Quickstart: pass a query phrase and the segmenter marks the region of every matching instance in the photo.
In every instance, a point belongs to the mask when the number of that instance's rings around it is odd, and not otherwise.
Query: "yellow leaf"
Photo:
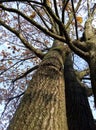
[[[46,3],[50,8],[52,3],[51,2],[51,0],[46,0]]]
[[[83,21],[82,17],[81,16],[77,16],[76,19],[78,23],[82,23]]]

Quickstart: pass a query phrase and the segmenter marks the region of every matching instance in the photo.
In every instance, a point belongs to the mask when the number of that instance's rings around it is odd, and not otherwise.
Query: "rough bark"
[[[96,130],[96,129],[93,118],[90,108],[88,101],[86,92],[85,88],[83,88],[81,83],[80,83],[78,78],[77,78],[73,68],[73,64],[70,58],[70,56],[66,59],[65,64],[64,70],[65,78],[66,94],[66,103],[67,117],[69,130]]]
[[[32,80],[31,80],[28,88],[12,120],[7,130],[68,130],[66,115],[65,95],[65,89],[64,91],[65,86],[64,82],[63,67],[66,50],[63,54],[63,58],[62,55],[62,47],[59,48],[51,49],[48,53],[44,58],[35,74],[33,76]]]
[[[94,97],[94,102],[96,107],[96,34],[95,30],[92,26],[92,22],[93,18],[91,15],[87,20],[85,24],[84,38],[86,43],[87,50],[89,54],[88,59],[85,60],[88,62],[90,70],[90,75],[92,88]]]
[[[88,62],[90,70],[90,75],[92,87],[94,98],[95,108],[96,106],[96,42],[95,44],[96,38],[92,39],[91,39],[90,43],[89,41],[90,46],[90,50],[89,54],[90,52],[90,57]],[[93,41],[93,42],[92,43],[92,41]]]

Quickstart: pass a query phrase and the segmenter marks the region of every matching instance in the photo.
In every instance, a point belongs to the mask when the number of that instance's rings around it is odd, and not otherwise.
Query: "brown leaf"
[[[77,16],[76,19],[78,23],[82,23],[83,21],[82,17],[81,16]]]
[[[6,68],[3,64],[1,67],[0,65],[0,70],[5,70]]]
[[[36,14],[37,13],[33,12],[32,13],[30,16],[30,18],[33,18],[31,19],[35,18]]]
[[[10,64],[14,63],[13,62],[9,60],[8,63]]]

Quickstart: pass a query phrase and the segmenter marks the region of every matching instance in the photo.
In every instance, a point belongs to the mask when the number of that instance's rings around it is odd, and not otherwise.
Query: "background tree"
[[[14,108],[16,109],[20,101],[20,97],[24,95],[22,100],[10,125],[8,129],[12,130],[37,129],[67,130],[69,126],[69,130],[78,129],[83,130],[94,130],[95,128],[94,122],[87,99],[87,96],[85,90],[86,89],[88,95],[92,95],[92,91],[93,90],[95,105],[96,103],[96,92],[95,81],[96,83],[95,74],[95,66],[96,62],[95,53],[95,29],[92,24],[95,16],[95,4],[88,1],[89,0],[81,1],[83,0],[73,1],[74,0],[68,1],[54,0],[52,1],[48,0],[26,1],[22,0],[17,2],[10,0],[7,2],[2,0],[2,2],[0,5],[0,21],[1,27],[0,25],[1,34],[0,32],[1,40],[1,59],[0,72],[1,90],[1,103],[5,103],[4,109],[2,113],[2,119],[4,120],[9,119],[13,116]],[[73,54],[76,54],[84,59],[89,65],[88,69],[81,67],[82,71],[78,71],[73,68],[72,64],[75,62],[73,57],[77,56]],[[91,80],[92,88],[92,90],[87,86],[89,84],[82,84],[82,81],[86,82],[86,80]],[[6,126],[1,120],[1,130]],[[27,85],[32,76],[32,79],[27,90],[26,91]],[[84,114],[84,110],[86,112],[83,117],[81,117],[82,111]],[[73,56],[68,59],[69,52]],[[66,104],[65,101],[65,93],[64,89],[66,89]],[[84,17],[80,16],[86,11]],[[74,113],[77,109],[79,114]],[[33,71],[37,69],[37,70],[33,75]],[[66,106],[67,108],[67,117],[66,114]],[[70,102],[70,96],[72,100]],[[66,125],[68,120],[68,126]],[[71,65],[68,63],[72,63]],[[88,76],[87,78],[84,76]]]

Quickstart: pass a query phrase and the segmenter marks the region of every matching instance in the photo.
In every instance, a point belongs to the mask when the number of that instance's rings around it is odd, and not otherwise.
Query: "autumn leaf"
[[[13,50],[17,50],[16,47],[17,46],[12,46]]]
[[[46,3],[50,8],[52,3],[51,2],[51,0],[46,0]]]
[[[31,19],[35,18],[36,14],[37,13],[33,12],[32,13],[30,16],[30,18],[33,18]]]
[[[1,67],[0,65],[0,70],[6,70],[6,68],[3,64]]]
[[[82,17],[81,16],[77,16],[76,18],[77,22],[81,24],[83,21]]]
[[[10,64],[14,63],[13,62],[9,60],[8,63]]]
[[[3,49],[2,52],[1,52],[3,56],[3,57],[7,57],[7,55],[5,51]]]

